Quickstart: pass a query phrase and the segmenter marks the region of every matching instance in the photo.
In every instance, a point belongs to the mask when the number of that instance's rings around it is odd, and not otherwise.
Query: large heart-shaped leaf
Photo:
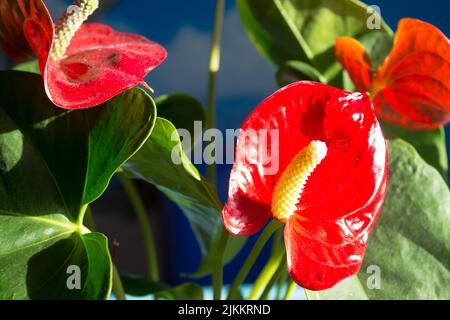
[[[327,290],[321,291],[313,291],[305,290],[305,293],[308,300],[367,300],[369,299],[363,286],[361,282],[357,276],[353,276],[353,277],[346,279],[332,288]]]
[[[414,131],[404,128],[386,123],[382,123],[383,131],[386,137],[392,139],[400,138],[406,141],[415,147],[420,156],[429,164],[439,171],[439,172],[446,181],[448,180],[448,162],[445,131],[444,128],[440,128],[432,130],[422,131]]]
[[[205,181],[183,151],[180,138],[174,125],[166,119],[158,118],[151,136],[137,154],[124,165],[124,169],[133,176],[145,180],[154,185],[170,199],[178,205],[189,220],[193,230],[196,235],[202,252],[204,256],[210,257],[210,249],[213,242],[214,236],[218,229],[217,227],[221,220],[220,215],[222,208],[214,187]],[[231,239],[225,253],[225,262],[230,261],[240,250],[245,242],[245,238],[237,237]],[[202,265],[202,270],[211,269],[206,267],[205,263],[210,267],[211,261],[207,258]]]
[[[76,225],[64,220],[63,215],[21,216],[17,213],[7,213],[1,212],[0,218],[2,233],[1,239],[3,243],[0,247],[0,300],[11,299],[105,299],[109,296],[111,279],[111,261],[106,237],[98,233],[82,234]],[[79,287],[71,287],[79,281]],[[70,278],[80,276],[78,280]]]
[[[131,90],[118,96],[100,108],[72,112],[55,107],[47,98],[40,76],[21,72],[1,72],[0,77],[0,184],[0,299],[43,299],[56,298],[99,299],[108,297],[110,289],[111,266],[106,237],[96,233],[90,233],[82,224],[85,207],[104,192],[112,176],[123,163],[136,152],[148,137],[155,122],[155,107],[153,101],[140,89]],[[70,275],[66,272],[70,266],[78,266],[81,273],[81,289],[69,290],[66,284]]]
[[[308,292],[309,299],[367,298],[374,299],[450,299],[450,229],[450,193],[448,187],[437,171],[423,161],[413,147],[400,140],[389,142],[390,160],[390,176],[387,197],[381,214],[368,243],[367,251],[363,266],[358,276],[343,283],[330,290],[312,293]],[[379,277],[378,281],[373,277]]]
[[[368,21],[372,14],[366,5],[358,1],[352,0],[237,0],[238,6],[242,21],[251,39],[262,54],[274,63],[279,66],[291,60],[297,60],[310,64],[324,75],[336,64],[334,55],[335,38],[344,36],[353,37],[358,37],[369,31],[368,26]],[[382,29],[391,33],[389,28],[385,23],[381,22]]]

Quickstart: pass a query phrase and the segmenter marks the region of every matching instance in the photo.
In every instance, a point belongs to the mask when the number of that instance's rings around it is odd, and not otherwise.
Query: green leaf
[[[82,224],[85,207],[102,194],[116,170],[136,152],[149,135],[155,120],[155,106],[151,99],[140,89],[131,90],[119,95],[102,106],[85,110],[69,111],[58,108],[51,104],[44,90],[41,76],[28,73],[10,71],[0,73],[0,204],[0,298],[7,299],[103,299],[109,295],[111,284],[111,263],[106,239],[103,235],[89,232]],[[67,268],[73,265],[80,266],[82,290],[69,290],[66,284],[68,277]]]
[[[137,297],[143,297],[170,289],[170,286],[164,283],[159,282],[155,282],[139,276],[135,275],[121,275],[122,284],[127,295],[131,295]]]
[[[36,159],[29,159],[30,165],[39,162],[48,169],[46,174],[52,178],[63,197],[66,210],[72,221],[77,221],[81,207],[97,199],[106,188],[112,176],[119,167],[138,150],[149,135],[155,120],[155,107],[153,102],[143,90],[137,89],[128,91],[101,106],[84,110],[71,111],[58,108],[50,103],[43,88],[41,76],[16,72],[3,72],[0,76],[1,91],[0,96],[0,104],[3,127],[9,142],[16,146],[7,146],[15,151],[14,159],[8,160],[23,163],[21,156],[25,156],[27,151],[31,151]],[[4,157],[11,158],[11,154]]]
[[[33,60],[31,61],[22,63],[15,66],[14,66],[12,70],[19,71],[28,72],[33,73],[40,74],[40,70],[39,68],[38,61],[37,60]]]
[[[137,154],[124,165],[124,169],[134,177],[145,180],[155,186],[171,200],[179,206],[188,219],[199,243],[202,253],[209,262],[203,262],[210,267],[209,252],[218,225],[221,221],[220,216],[222,205],[219,200],[214,187],[202,177],[183,151],[178,133],[174,125],[166,119],[158,118],[151,136]],[[239,251],[246,241],[244,237],[234,237],[229,241],[229,245],[225,254],[226,262],[230,261]]]
[[[166,119],[173,123],[177,129],[186,129],[190,133],[191,137],[195,138],[194,125],[195,122],[203,122],[205,119],[205,113],[203,105],[195,98],[189,95],[179,93],[161,96],[156,99],[156,104],[158,113],[158,117]],[[194,144],[195,140],[191,142]]]
[[[380,31],[372,31],[365,34],[358,39],[364,46],[367,53],[371,59],[372,65],[376,71],[391,51],[393,47],[393,43],[394,39],[392,34]]]
[[[124,169],[136,177],[145,180],[154,185],[159,189],[170,199],[179,205],[188,218],[199,240],[201,247],[204,252],[211,240],[211,228],[215,226],[218,218],[218,213],[221,206],[213,187],[202,178],[197,170],[184,153],[176,129],[170,121],[158,117],[152,135],[137,154],[124,165]]]
[[[325,76],[335,67],[334,74],[338,73],[341,68],[336,68],[336,60],[334,56],[335,38],[346,36],[357,38],[370,31],[367,27],[367,20],[372,15],[368,13],[367,6],[359,1],[349,0],[238,0],[237,2],[242,22],[251,39],[263,56],[267,58],[277,65],[282,67],[287,61],[294,60],[301,61],[311,65]],[[390,33],[389,27],[383,22],[382,29]]]
[[[387,196],[381,213],[373,232],[368,241],[367,253],[360,273],[344,285],[345,290],[340,290],[339,286],[329,290],[313,293],[307,293],[309,297],[315,299],[337,299],[343,296],[347,297],[364,298],[364,294],[371,299],[450,299],[450,231],[448,227],[450,223],[450,193],[446,184],[435,169],[425,163],[412,146],[400,140],[389,142],[389,168],[390,177]],[[380,269],[380,287],[369,289],[368,283],[372,282],[374,274],[368,271],[372,265]]]
[[[323,75],[313,67],[310,65],[300,61],[288,61],[278,70],[276,75],[277,83],[279,87],[283,87],[294,82],[307,80],[310,81],[314,81],[323,83],[327,83],[327,81]]]
[[[164,291],[158,292],[156,296],[161,297],[167,300],[203,300],[203,288],[195,283],[184,283],[174,288]]]
[[[446,145],[446,137],[444,128],[439,128],[434,130],[424,131],[413,131],[397,126],[396,126],[383,122],[382,125],[383,131],[387,139],[394,139],[399,138],[406,141],[415,147],[420,156],[429,164],[438,170],[446,182],[448,178],[448,161]]]
[[[369,299],[365,291],[365,290],[357,276],[355,276],[350,278],[346,279],[330,289],[322,291],[315,291],[305,290],[305,293],[308,300],[367,300]]]
[[[120,276],[126,293],[136,297],[144,297],[153,295],[159,299],[172,300],[203,300],[203,291],[202,287],[194,283],[185,283],[176,287],[172,288],[167,284],[159,282],[154,282],[139,276],[131,275]]]
[[[110,293],[111,264],[106,237],[97,233],[81,234],[76,225],[64,220],[63,215],[49,215],[26,218],[13,215],[8,216],[1,212],[0,220],[2,227],[2,233],[1,240],[6,242],[0,246],[0,300],[10,299],[14,300],[25,299],[106,299]],[[67,283],[72,283],[70,279],[69,266],[79,266],[81,290],[70,290]],[[18,235],[21,231],[24,235]]]

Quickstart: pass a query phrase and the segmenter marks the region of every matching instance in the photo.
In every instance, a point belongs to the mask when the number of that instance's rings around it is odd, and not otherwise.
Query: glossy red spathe
[[[376,109],[377,115],[385,121],[414,130],[426,130],[445,125],[450,121],[450,41],[441,31],[432,25],[415,19],[401,19],[395,36],[393,49],[379,68],[375,71],[363,45],[353,38],[338,38],[336,44],[336,56],[343,66],[348,72],[357,90],[370,92]]]
[[[387,162],[387,147],[370,100],[365,94],[351,93],[321,84],[309,82],[299,82],[281,89],[260,104],[243,124],[236,151],[236,159],[231,175],[229,189],[229,198],[222,213],[223,222],[228,230],[235,235],[251,235],[260,230],[274,214],[272,204],[275,189],[281,177],[297,155],[314,141],[320,141],[326,144],[328,150],[324,159],[309,175],[293,215],[286,219],[285,240],[290,274],[300,286],[313,290],[321,290],[329,288],[346,278],[355,274],[360,268],[365,252],[366,242],[381,209],[385,195],[388,175]],[[270,139],[247,139],[249,131],[276,134],[279,138],[278,142],[268,147],[271,161],[277,161],[278,170],[273,173],[273,163],[255,155],[261,153],[261,144]]]
[[[29,57],[31,50],[37,56],[40,69],[44,79],[46,91],[51,101],[58,106],[67,109],[79,109],[92,107],[101,104],[116,95],[142,82],[146,75],[165,60],[167,53],[163,47],[141,36],[117,32],[105,25],[88,23],[82,25],[73,38],[63,56],[54,60],[50,56],[55,39],[55,27],[43,0],[21,0],[17,1],[5,0],[0,7],[1,15],[15,17],[1,23],[0,38],[1,47],[13,58],[18,61],[22,61]],[[8,35],[8,30],[15,30],[14,34]],[[17,30],[24,30],[20,35]]]

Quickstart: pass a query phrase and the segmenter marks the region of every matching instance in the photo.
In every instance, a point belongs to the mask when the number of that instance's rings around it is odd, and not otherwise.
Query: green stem
[[[219,228],[217,235],[217,239],[213,247],[214,248],[213,263],[214,267],[213,272],[212,279],[214,291],[214,300],[221,300],[221,295],[223,279],[223,262],[224,252],[229,238],[229,234],[222,224],[220,224]]]
[[[96,230],[95,223],[92,210],[90,207],[91,206],[87,206],[85,213],[85,217],[84,218],[85,224],[88,229],[93,232]]]
[[[294,292],[297,285],[293,280],[291,280],[287,288],[284,298],[284,300],[290,300]]]
[[[282,289],[284,289],[284,286],[287,280],[288,273],[287,272],[286,268],[285,268],[281,270],[283,274],[279,276],[276,283],[277,287],[277,289],[275,297],[276,301],[281,299]],[[275,234],[273,238],[272,256],[280,247],[284,248],[283,237],[283,229],[279,229]]]
[[[120,275],[118,271],[116,266],[113,263],[113,272],[112,289],[115,295],[118,300],[126,300],[126,296],[124,288],[121,280]]]
[[[210,129],[215,127],[215,118],[216,82],[217,73],[220,71],[221,47],[221,43],[220,43],[222,31],[225,6],[225,0],[217,0],[212,39],[210,56],[209,71],[208,98],[208,105],[206,121],[206,129]],[[208,181],[215,185],[216,181],[216,169],[214,164],[207,166],[208,174]]]
[[[89,206],[87,203],[80,208],[78,215],[78,218],[77,223],[80,228],[84,225],[83,224],[85,218],[86,212],[89,207]]]
[[[276,300],[281,300],[282,296],[282,293],[286,283],[289,277],[288,274],[287,269],[288,268],[284,269],[282,274],[279,278],[277,282],[277,289],[276,296]]]
[[[271,256],[263,269],[260,273],[254,285],[251,293],[248,298],[248,300],[257,300],[260,296],[262,290],[266,288],[277,271],[282,263],[285,256],[285,252],[284,248],[278,248]]]
[[[280,263],[278,267],[278,268],[273,276],[270,280],[266,287],[261,295],[260,300],[267,300],[271,290],[276,283],[282,278],[286,271],[287,266],[287,262],[284,258]]]
[[[273,238],[271,255],[273,255],[281,248],[279,247],[283,247],[283,229],[280,229],[276,231]]]
[[[231,285],[230,290],[228,296],[228,300],[236,299],[238,295],[239,288],[247,276],[251,268],[267,242],[273,234],[276,231],[284,225],[276,220],[272,220],[266,227],[256,242],[253,248],[239,272]]]
[[[156,250],[153,233],[148,219],[146,210],[137,190],[132,181],[128,177],[125,173],[121,172],[118,176],[133,206],[135,212],[139,221],[140,226],[144,239],[146,250],[147,255],[149,272],[150,280],[155,281],[159,281],[159,277],[158,264]]]

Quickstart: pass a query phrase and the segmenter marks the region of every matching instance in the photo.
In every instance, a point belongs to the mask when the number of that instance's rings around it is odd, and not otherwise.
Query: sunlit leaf
[[[242,21],[252,41],[263,55],[277,65],[281,66],[288,61],[297,60],[311,65],[324,75],[335,65],[334,50],[336,37],[358,37],[369,31],[367,23],[373,12],[369,11],[367,6],[361,2],[352,0],[237,0],[238,6]],[[389,27],[380,20],[380,25],[383,30],[390,32]]]
[[[439,128],[434,130],[420,131],[413,131],[386,123],[382,123],[383,132],[388,139],[396,139],[398,138],[404,140],[412,145],[423,159],[430,165],[434,167],[442,176],[447,182],[448,178],[448,160],[446,144],[445,128]]]
[[[303,80],[327,83],[327,79],[318,71],[310,65],[299,61],[289,61],[284,65],[278,69],[276,77],[279,87],[283,87],[294,82],[299,81],[305,81]]]
[[[154,185],[171,200],[178,205],[188,219],[199,243],[202,252],[206,260],[202,266],[202,270],[211,269],[210,250],[218,225],[221,221],[220,214],[222,207],[217,195],[215,188],[202,177],[183,151],[180,138],[174,125],[166,119],[158,118],[151,136],[137,154],[125,164],[124,169],[133,176],[144,180]],[[228,250],[225,254],[225,262],[230,261],[239,251],[245,242],[245,238],[233,237],[229,242]]]
[[[89,232],[82,224],[85,207],[103,193],[112,176],[123,163],[136,152],[149,135],[155,120],[155,105],[145,92],[138,89],[125,92],[99,108],[73,112],[58,108],[48,101],[40,75],[20,72],[0,72],[0,90],[0,144],[0,299],[103,299],[108,297],[111,287],[111,263],[106,239],[103,235]],[[68,285],[70,266],[79,267],[81,276],[81,290],[71,290]]]

